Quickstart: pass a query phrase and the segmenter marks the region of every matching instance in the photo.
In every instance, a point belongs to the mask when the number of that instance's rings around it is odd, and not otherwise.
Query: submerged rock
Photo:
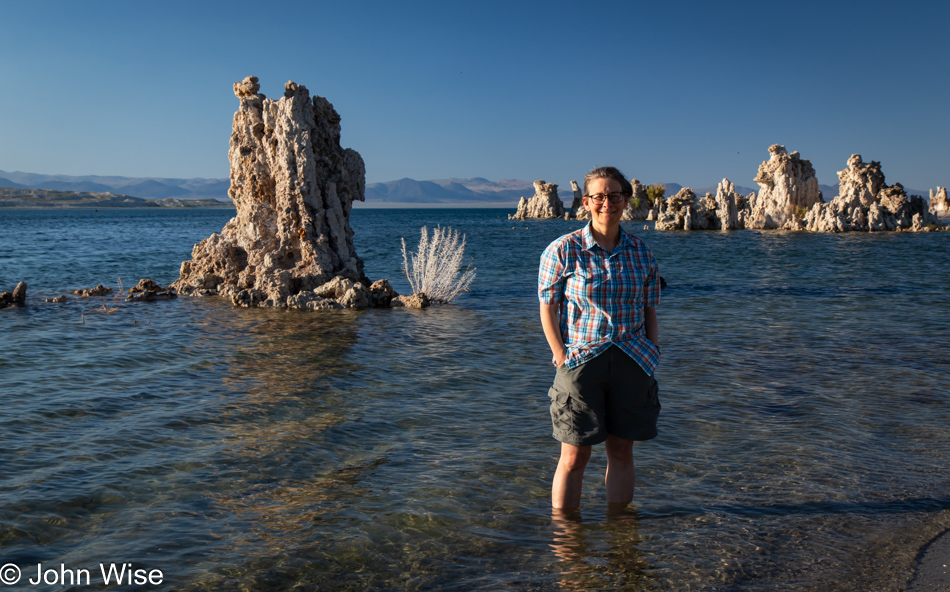
[[[423,291],[409,296],[398,296],[392,299],[391,305],[393,308],[402,307],[421,309],[426,308],[430,305],[430,301],[427,295]]]
[[[170,287],[165,289],[159,285],[152,279],[142,278],[137,285],[129,289],[126,301],[149,301],[173,299],[177,297],[175,290]]]
[[[12,292],[4,292],[0,293],[0,309],[15,306],[25,306],[27,290],[27,283],[22,281],[17,284]]]
[[[509,215],[509,219],[524,220],[528,218],[546,219],[559,218],[564,218],[566,213],[562,202],[558,195],[557,184],[547,183],[543,180],[534,181],[535,194],[529,199],[521,198],[516,213]]]
[[[370,294],[370,306],[376,308],[390,308],[392,299],[398,296],[398,295],[386,279],[381,279],[373,283],[369,288]]]
[[[306,87],[288,81],[283,97],[274,101],[259,93],[258,78],[248,77],[233,86],[240,103],[233,120],[229,154],[231,167],[229,195],[237,208],[236,215],[223,229],[193,247],[192,259],[182,263],[179,279],[171,285],[183,295],[228,295],[237,306],[289,306],[291,296],[315,291],[332,281],[343,280],[362,286],[349,296],[345,293],[333,298],[348,298],[344,306],[359,306],[363,301],[363,283],[370,284],[363,274],[363,262],[355,252],[349,220],[352,202],[365,200],[365,167],[358,152],[340,147],[340,116],[324,97],[310,95]],[[295,299],[292,306],[299,307],[300,299]]]
[[[112,288],[106,287],[100,284],[95,287],[90,289],[78,289],[73,291],[73,294],[84,298],[102,296],[108,295],[113,293]]]

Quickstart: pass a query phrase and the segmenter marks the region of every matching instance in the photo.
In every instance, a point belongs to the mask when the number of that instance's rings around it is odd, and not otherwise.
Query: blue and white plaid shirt
[[[659,347],[646,337],[644,326],[644,307],[655,307],[660,301],[660,283],[658,266],[648,247],[641,239],[620,229],[620,240],[612,252],[608,252],[593,239],[589,225],[555,240],[543,252],[540,262],[538,289],[540,303],[559,304],[559,326],[567,351],[564,368],[573,368],[595,357],[616,344],[643,368],[651,376],[661,357]]]

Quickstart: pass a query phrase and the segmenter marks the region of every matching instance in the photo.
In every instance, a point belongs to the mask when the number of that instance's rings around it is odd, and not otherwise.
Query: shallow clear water
[[[551,521],[548,490],[559,447],[550,437],[547,390],[554,373],[537,319],[536,267],[542,247],[577,224],[563,221],[510,222],[502,210],[354,210],[357,249],[371,279],[387,278],[404,294],[399,237],[414,247],[422,225],[449,225],[465,233],[477,280],[456,304],[422,310],[319,312],[237,309],[217,298],[129,304],[108,298],[46,304],[40,299],[99,283],[129,287],[143,277],[171,283],[194,243],[222,228],[232,211],[0,211],[0,290],[28,281],[30,306],[0,312],[0,564],[13,563],[35,578],[36,566],[92,569],[94,586],[99,563],[123,563],[164,572],[163,590],[590,590],[895,590],[911,575],[920,546],[950,526],[950,402],[947,395],[950,372],[950,234],[660,233],[630,224],[650,244],[668,284],[658,311],[664,356],[657,373],[663,406],[658,439],[635,446],[638,479],[635,503],[624,516],[606,516],[602,450],[594,450],[579,521]]]

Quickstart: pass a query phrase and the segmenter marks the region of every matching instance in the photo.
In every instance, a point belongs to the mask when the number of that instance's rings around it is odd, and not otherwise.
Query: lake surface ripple
[[[662,405],[659,438],[636,446],[636,501],[623,516],[606,515],[602,447],[596,449],[586,478],[583,514],[576,520],[552,521],[548,489],[559,449],[550,436],[547,390],[554,374],[539,324],[535,285],[539,253],[551,240],[578,227],[567,221],[510,222],[503,210],[354,210],[355,243],[371,279],[388,278],[400,294],[410,291],[401,269],[400,236],[414,248],[421,226],[449,225],[467,234],[467,254],[479,271],[471,290],[451,305],[427,309],[322,313],[237,309],[217,298],[131,304],[105,297],[50,305],[39,299],[98,284],[131,286],[144,276],[169,284],[194,243],[222,229],[231,210],[0,211],[0,290],[27,280],[31,306],[0,311],[0,560],[35,574],[36,564],[92,569],[110,561],[163,571],[163,590],[895,590],[911,576],[920,547],[950,525],[950,404],[947,397],[950,372],[950,238],[941,234],[660,233],[630,224],[650,244],[668,283],[658,310],[663,357],[658,373]]]

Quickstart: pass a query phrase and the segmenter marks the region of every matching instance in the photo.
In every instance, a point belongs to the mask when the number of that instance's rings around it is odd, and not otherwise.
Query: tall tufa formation
[[[950,201],[948,201],[947,188],[937,186],[936,194],[932,188],[930,191],[930,209],[939,216],[946,216],[950,215]]]
[[[364,199],[365,170],[362,158],[355,150],[340,148],[340,117],[325,97],[311,96],[305,87],[288,81],[283,97],[275,101],[259,93],[258,78],[250,76],[233,86],[240,105],[234,116],[229,153],[231,186],[228,192],[238,211],[222,230],[194,246],[191,260],[182,263],[179,279],[173,285],[180,293],[195,295],[217,294],[231,297],[234,304],[245,306],[286,306],[289,297],[315,290],[338,277],[350,286],[366,287],[362,261],[354,250],[349,218],[352,201]],[[364,300],[353,296],[350,301]]]
[[[521,198],[515,215],[509,215],[509,219],[524,220],[528,218],[550,219],[555,218],[564,218],[566,213],[562,202],[557,193],[558,184],[546,183],[543,179],[534,181],[535,194],[529,199]]]
[[[591,220],[590,211],[586,209],[583,204],[583,192],[574,179],[571,182],[573,194],[573,199],[570,213],[570,217],[579,220]]]
[[[787,153],[785,147],[777,144],[769,147],[770,158],[760,165],[755,181],[761,187],[758,196],[751,205],[751,216],[746,228],[769,229],[785,228],[792,229],[800,218],[800,214],[809,209],[815,204],[823,201],[815,171],[809,160],[801,159],[798,152]]]
[[[817,232],[923,230],[939,227],[939,220],[921,196],[908,196],[899,182],[892,186],[887,185],[879,162],[864,163],[860,155],[856,154],[849,158],[848,167],[838,173],[840,183],[838,196],[828,203],[815,204],[807,213],[803,221],[806,229]]]

